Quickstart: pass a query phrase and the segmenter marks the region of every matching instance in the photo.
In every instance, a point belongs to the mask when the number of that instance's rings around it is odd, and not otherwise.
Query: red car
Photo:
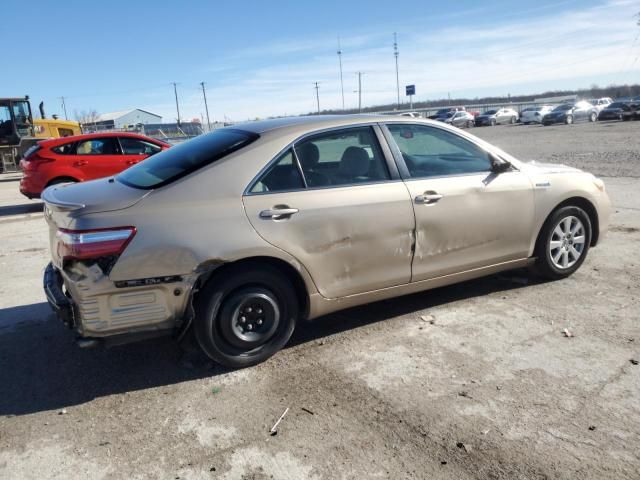
[[[109,132],[65,137],[40,141],[37,145],[28,150],[20,163],[23,173],[20,183],[20,192],[29,198],[39,198],[42,191],[50,185],[69,182],[79,182],[114,175],[150,156],[170,147],[167,143],[133,133]]]

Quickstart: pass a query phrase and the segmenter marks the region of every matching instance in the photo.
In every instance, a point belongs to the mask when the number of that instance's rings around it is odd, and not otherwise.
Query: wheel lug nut
[[[261,308],[257,308],[256,311],[257,314],[261,314],[262,313],[262,309]]]
[[[257,321],[258,326],[259,325],[262,325],[263,321],[262,317],[261,319],[260,317]]]
[[[252,330],[253,328],[252,324],[247,324],[246,328],[248,329],[246,330]]]
[[[243,323],[245,323],[246,319],[246,317],[242,316],[240,318],[240,322]]]
[[[245,310],[245,312],[249,313],[252,312],[252,308],[251,307],[247,307]]]

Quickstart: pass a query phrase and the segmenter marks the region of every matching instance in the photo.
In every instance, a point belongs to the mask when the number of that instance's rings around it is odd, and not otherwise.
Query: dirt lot
[[[561,282],[541,283],[518,271],[342,312],[300,327],[289,347],[261,366],[232,372],[210,365],[181,363],[179,349],[168,339],[105,350],[78,350],[71,334],[53,319],[41,291],[41,276],[47,257],[44,222],[36,213],[21,221],[0,211],[0,477],[8,479],[43,478],[287,479],[524,478],[640,479],[640,384],[639,269],[640,213],[640,122],[547,127],[529,126],[485,127],[472,131],[519,157],[578,165],[604,177],[614,205],[611,231],[574,276]],[[0,197],[4,199],[17,189],[17,182],[0,182]],[[273,437],[267,431],[288,406],[289,412]],[[575,337],[562,336],[566,327]],[[420,318],[433,315],[433,324]]]

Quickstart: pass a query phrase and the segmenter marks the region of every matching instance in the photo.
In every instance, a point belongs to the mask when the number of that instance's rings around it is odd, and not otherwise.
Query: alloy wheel
[[[584,252],[586,237],[585,233],[585,228],[581,220],[575,216],[568,216],[561,219],[552,231],[548,249],[551,261],[556,268],[563,270],[570,268],[578,261]]]

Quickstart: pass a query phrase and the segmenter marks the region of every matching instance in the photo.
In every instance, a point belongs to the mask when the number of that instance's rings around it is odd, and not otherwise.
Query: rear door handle
[[[269,209],[261,211],[259,215],[261,219],[262,218],[267,219],[278,220],[288,218],[299,211],[297,208],[292,208],[286,207],[280,208],[274,207],[273,209]]]
[[[415,197],[415,201],[416,203],[425,204],[433,204],[437,202],[444,197],[442,195],[435,192],[426,192],[422,195],[419,195]]]

